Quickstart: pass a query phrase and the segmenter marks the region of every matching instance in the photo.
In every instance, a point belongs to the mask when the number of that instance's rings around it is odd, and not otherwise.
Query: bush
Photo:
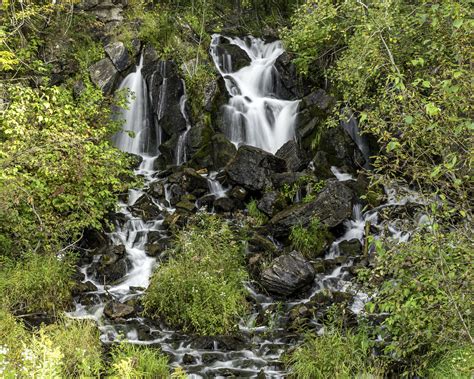
[[[85,377],[89,378],[94,377],[99,377],[103,368],[102,357],[102,349],[100,339],[99,330],[93,321],[87,320],[76,320],[64,318],[62,320],[54,324],[44,327],[42,330],[51,341],[54,346],[60,350],[63,356],[61,366],[62,376],[70,378]]]
[[[324,251],[326,249],[331,238],[331,235],[325,226],[321,224],[318,219],[313,219],[308,227],[304,227],[300,225],[292,226],[289,238],[293,248],[302,253],[306,257],[310,259],[320,256]]]
[[[376,267],[369,272],[361,271],[360,275],[368,277],[373,289],[377,294],[371,302],[367,304],[367,311],[376,313],[380,312],[386,315],[378,331],[386,342],[384,350],[386,360],[395,365],[407,375],[426,375],[428,366],[450,354],[467,340],[472,342],[472,294],[470,290],[474,282],[474,278],[471,268],[474,257],[469,235],[465,231],[455,230],[443,233],[437,230],[438,226],[434,224],[431,230],[421,231],[412,236],[410,241],[385,248],[381,242],[377,242]],[[381,278],[385,279],[380,285]]]
[[[44,312],[55,313],[65,309],[71,302],[71,290],[73,283],[71,277],[74,270],[74,259],[69,256],[58,258],[53,255],[28,254],[21,260],[16,262],[11,260],[0,257],[0,262],[3,266],[0,272],[0,307],[15,313],[25,313]]]
[[[157,379],[170,378],[170,374],[167,357],[163,355],[156,349],[140,346],[128,343],[119,343],[113,347],[111,354],[110,371],[109,373],[111,378],[124,379]]]
[[[242,282],[246,279],[246,275],[243,264],[242,246],[237,240],[227,224],[215,216],[201,215],[195,220],[195,224],[178,233],[175,243],[175,247],[171,252],[172,257],[169,261],[159,266],[153,276],[144,298],[145,313],[154,318],[161,318],[170,325],[181,328],[188,332],[195,332],[202,335],[213,335],[230,333],[236,329],[236,322],[246,309],[245,290]]]
[[[349,332],[344,334],[338,329],[329,329],[321,336],[311,334],[307,335],[303,344],[287,357],[286,362],[289,368],[291,376],[300,379],[311,379],[315,378],[322,379],[362,377],[381,374],[381,370],[370,364],[371,345],[367,334],[363,331],[356,333]]]

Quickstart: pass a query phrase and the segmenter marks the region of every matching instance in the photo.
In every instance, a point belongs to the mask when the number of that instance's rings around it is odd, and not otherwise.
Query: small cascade
[[[279,82],[278,73],[274,66],[275,61],[284,51],[281,41],[266,43],[260,39],[248,36],[244,39],[225,37],[215,34],[212,39],[210,51],[216,67],[224,79],[230,99],[224,110],[225,135],[236,145],[249,145],[258,147],[274,154],[285,143],[295,137],[295,123],[299,101],[290,101],[279,99],[277,91]],[[219,54],[218,48],[221,41],[225,41],[240,48],[247,54],[251,61],[250,65],[235,72],[232,71],[232,57],[227,53]]]
[[[216,177],[218,173],[216,172],[210,172],[207,178],[208,182],[209,190],[210,195],[213,195],[216,199],[218,198],[227,197],[226,193],[227,191],[222,185],[216,178]]]
[[[186,109],[187,101],[187,97],[185,84],[183,79],[182,84],[183,82],[184,93],[180,99],[180,111],[184,118],[186,122],[186,129],[179,137],[176,148],[176,152],[175,161],[178,166],[186,162],[187,158],[187,153],[186,149],[187,137],[189,132],[191,128],[191,123],[188,116]]]

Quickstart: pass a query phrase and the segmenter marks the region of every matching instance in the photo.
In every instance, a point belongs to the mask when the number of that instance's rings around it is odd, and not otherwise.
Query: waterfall
[[[185,83],[183,79],[182,81],[184,90],[184,94],[180,97],[180,111],[184,118],[186,122],[186,129],[179,137],[176,148],[175,157],[175,161],[178,166],[186,162],[187,158],[186,146],[188,134],[191,128],[191,123],[188,116],[186,111],[187,97]]]
[[[210,194],[215,196],[216,200],[218,198],[227,197],[226,193],[227,191],[222,185],[216,178],[216,177],[218,173],[216,172],[211,172],[207,177],[208,185]]]
[[[124,124],[123,129],[115,134],[112,139],[115,146],[121,150],[130,153],[141,155],[148,153],[150,149],[149,145],[150,141],[150,130],[148,124],[148,117],[147,88],[141,72],[143,65],[143,55],[135,72],[129,74],[119,86],[119,90],[124,89],[129,90],[129,107],[123,110],[121,115],[124,120]]]
[[[212,39],[210,53],[219,72],[224,79],[230,99],[224,110],[225,128],[224,132],[231,141],[237,146],[244,144],[258,147],[274,154],[285,143],[295,137],[295,123],[299,101],[289,101],[276,98],[279,80],[278,73],[273,64],[284,51],[281,41],[266,43],[260,39],[249,37],[244,39],[225,37],[215,34]],[[245,52],[251,60],[250,65],[242,68],[236,72],[232,72],[232,58],[228,53],[218,54],[218,46],[222,40],[237,46]]]

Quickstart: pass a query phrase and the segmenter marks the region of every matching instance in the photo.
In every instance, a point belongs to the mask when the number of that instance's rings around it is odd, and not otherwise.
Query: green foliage
[[[106,212],[116,204],[116,193],[125,191],[129,185],[120,179],[128,174],[129,160],[124,154],[113,148],[108,140],[117,126],[110,121],[110,112],[99,90],[89,86],[79,99],[74,99],[70,91],[61,87],[42,88],[38,90],[23,87],[9,86],[9,106],[0,112],[0,233],[0,249],[12,256],[25,251],[54,249],[65,241],[77,239],[84,228],[91,227],[98,228]]]
[[[320,336],[309,334],[306,337],[304,343],[295,350],[286,360],[288,366],[292,377],[304,379],[311,379],[315,378],[322,379],[364,377],[381,376],[382,373],[380,368],[370,363],[371,343],[368,334],[363,330],[356,333],[350,331],[344,334],[339,329],[329,328],[324,334]]]
[[[377,295],[367,306],[368,312],[383,312],[388,314],[380,326],[379,333],[386,338],[387,344],[384,350],[386,359],[400,365],[406,375],[426,375],[428,365],[441,359],[440,365],[446,364],[454,352],[468,340],[472,341],[472,295],[470,291],[474,282],[471,266],[474,256],[470,239],[466,231],[456,230],[441,233],[435,223],[430,229],[415,234],[410,241],[385,248],[380,241],[375,241],[377,249],[377,264],[370,274],[371,282]],[[380,278],[386,279],[380,286]]]
[[[237,319],[246,312],[245,290],[242,283],[246,276],[243,264],[242,245],[237,241],[236,237],[227,224],[215,216],[200,215],[191,226],[182,231],[178,232],[170,260],[160,265],[154,273],[144,298],[145,313],[151,317],[163,319],[170,325],[203,335],[213,335],[229,333],[235,331]]]
[[[259,210],[257,204],[258,204],[257,200],[253,199],[247,205],[248,216],[251,218],[251,222],[256,226],[260,226],[264,224],[268,221],[268,217],[262,212]]]
[[[308,227],[304,227],[300,225],[292,226],[289,238],[293,248],[302,253],[306,257],[310,259],[320,256],[324,251],[326,249],[331,238],[331,235],[325,226],[321,224],[318,219],[313,219]]]
[[[30,333],[10,314],[4,311],[0,311],[0,375],[5,378],[86,378],[99,377],[102,366],[102,352],[97,328],[92,321],[81,321],[64,319],[58,323],[47,326],[43,326],[37,331]]]
[[[74,260],[69,256],[64,256],[60,258],[50,254],[44,255],[32,253],[25,255],[23,259],[16,261],[0,257],[1,268],[0,273],[0,307],[15,313],[42,312],[49,312],[54,313],[66,308],[70,304],[71,298],[71,288],[73,283],[71,277],[74,270]]]
[[[62,320],[54,324],[47,326],[42,329],[51,341],[53,345],[61,351],[62,355],[61,369],[63,377],[74,378],[85,378],[98,377],[103,369],[102,354],[102,349],[98,329],[94,322],[89,320],[75,320],[63,318]]]
[[[348,105],[359,114],[361,130],[375,135],[382,151],[374,160],[378,182],[385,183],[392,178],[403,179],[428,191],[438,191],[455,204],[457,210],[468,209],[469,174],[472,158],[471,84],[473,78],[470,63],[473,21],[470,14],[472,4],[469,0],[455,1],[354,1],[308,0],[296,13],[292,20],[292,29],[282,33],[288,47],[296,55],[295,62],[302,73],[322,79],[323,75],[331,82],[342,107]],[[333,122],[341,115],[336,115],[327,122]]]
[[[462,345],[448,348],[445,354],[434,361],[430,363],[426,371],[429,378],[438,379],[450,378],[469,379],[471,378],[474,371],[474,349],[472,344],[464,344]]]
[[[155,349],[128,343],[119,343],[112,348],[111,355],[111,360],[109,374],[111,378],[124,379],[163,379],[171,377],[168,365],[168,358]]]

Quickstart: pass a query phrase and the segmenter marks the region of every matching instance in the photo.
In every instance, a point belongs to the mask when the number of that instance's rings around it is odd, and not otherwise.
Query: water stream
[[[81,269],[85,277],[83,282],[92,282],[97,289],[86,294],[87,301],[82,298],[77,299],[76,310],[70,313],[72,317],[96,319],[101,332],[101,341],[111,343],[120,337],[134,343],[158,346],[170,356],[172,366],[182,366],[191,378],[250,377],[264,374],[266,378],[283,378],[287,374],[281,360],[281,355],[300,340],[302,336],[287,330],[289,316],[292,309],[305,304],[324,291],[338,291],[350,294],[354,300],[351,308],[354,313],[361,312],[368,297],[352,285],[350,270],[356,257],[341,257],[339,246],[344,241],[357,240],[364,244],[366,222],[376,228],[383,228],[378,219],[378,209],[363,214],[360,204],[354,207],[352,219],[345,221],[345,231],[333,243],[323,259],[328,268],[317,275],[309,290],[301,298],[284,301],[275,299],[261,293],[255,283],[247,282],[246,287],[253,306],[248,316],[240,322],[239,327],[244,341],[242,347],[230,350],[218,339],[209,344],[198,343],[192,336],[187,336],[141,317],[131,316],[123,320],[111,320],[103,314],[108,301],[124,303],[141,295],[148,285],[151,274],[160,260],[147,254],[147,243],[152,235],[167,238],[167,232],[163,226],[165,213],[173,213],[170,190],[166,178],[158,179],[152,164],[159,152],[146,140],[156,138],[150,130],[147,113],[149,99],[141,71],[143,63],[141,59],[136,71],[125,78],[120,88],[129,88],[135,95],[128,109],[123,111],[124,129],[133,132],[134,138],[125,132],[118,132],[113,139],[114,144],[122,150],[142,157],[142,161],[135,173],[145,178],[145,189],[130,190],[126,201],[119,203],[118,212],[121,216],[114,231],[108,234],[112,245],[124,246],[127,268],[125,275],[113,283],[104,282],[94,271],[100,256],[96,256]],[[231,98],[225,111],[231,122],[227,131],[229,138],[236,144],[249,144],[273,152],[294,136],[294,122],[299,102],[280,100],[275,97],[274,70],[273,63],[283,51],[280,41],[267,44],[260,40],[251,37],[244,39],[214,36],[211,48],[216,65],[225,79]],[[134,206],[147,196],[147,190],[157,182],[163,182],[164,194],[163,199],[151,198],[154,204],[162,213],[151,220],[145,220],[134,212]],[[215,47],[222,38],[244,50],[251,59],[251,65],[236,72],[231,72],[232,59],[227,56],[217,56]],[[217,198],[226,197],[227,189],[216,179],[217,172],[207,174],[209,194]],[[180,135],[176,153],[176,164],[186,162],[186,137],[192,126],[186,117],[187,129]],[[349,181],[354,179],[333,167],[333,173],[340,181]],[[166,96],[167,84],[164,78],[160,90],[160,100]],[[391,233],[397,238],[407,238],[401,232],[392,228]],[[181,110],[185,116],[186,95],[181,98]],[[397,205],[400,200],[393,196],[389,203]],[[270,320],[264,324],[258,320],[266,316]],[[313,320],[314,326],[318,331],[323,327]]]
[[[274,66],[275,61],[284,51],[281,41],[266,43],[260,39],[252,37],[247,37],[243,39],[226,37],[215,34],[212,38],[210,52],[216,67],[223,78],[230,97],[228,104],[224,108],[224,114],[225,134],[236,146],[249,145],[274,153],[285,143],[295,137],[295,124],[298,107],[298,101],[290,101],[278,99],[278,73]],[[232,55],[225,53],[220,53],[218,47],[223,41],[237,46],[245,52],[250,59],[250,65],[242,68],[237,71],[232,71]]]

